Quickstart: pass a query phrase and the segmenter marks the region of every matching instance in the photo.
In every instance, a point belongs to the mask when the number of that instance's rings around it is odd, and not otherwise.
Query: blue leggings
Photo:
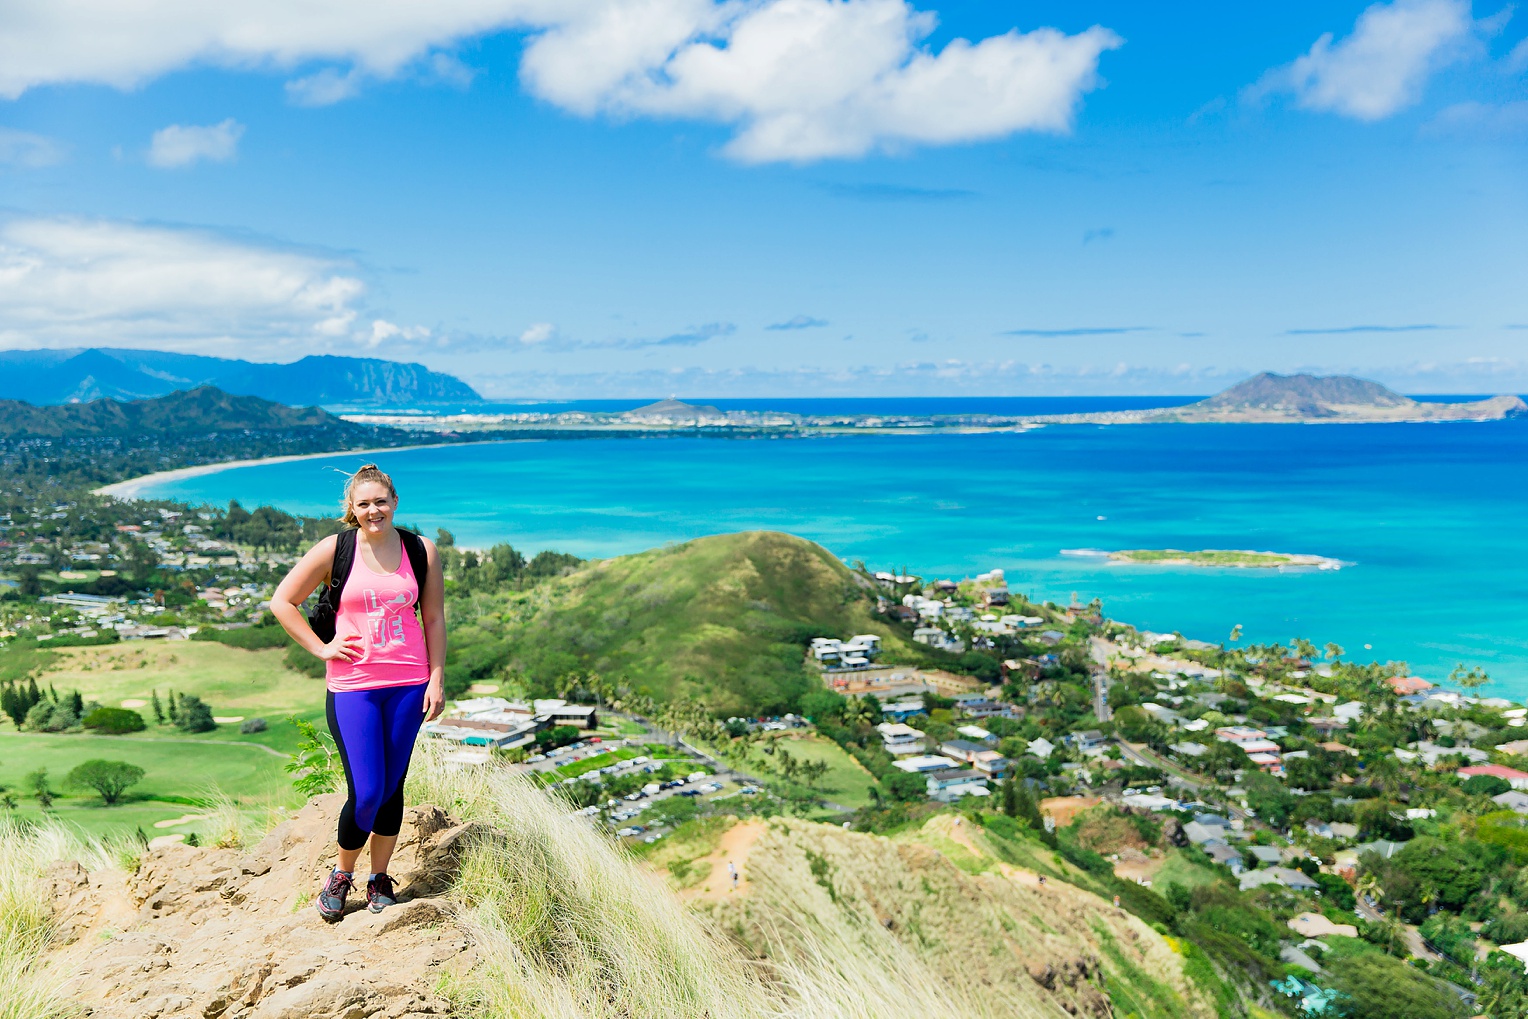
[[[326,716],[344,768],[349,796],[339,816],[338,843],[344,850],[358,850],[365,846],[370,834],[396,836],[401,828],[405,780],[415,739],[423,721],[423,699],[428,683],[349,692],[327,692]]]

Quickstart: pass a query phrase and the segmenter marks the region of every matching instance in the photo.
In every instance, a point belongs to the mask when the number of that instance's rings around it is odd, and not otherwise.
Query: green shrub
[[[230,646],[248,650],[268,649],[292,645],[291,639],[280,625],[266,625],[245,628],[227,629],[200,628],[193,636],[194,640],[217,642]]]
[[[1378,952],[1333,960],[1328,966],[1334,985],[1347,996],[1343,1003],[1343,1015],[1352,1019],[1393,1019],[1404,1016],[1408,1019],[1454,1019],[1468,1014],[1459,998],[1443,984],[1398,960]]]
[[[1499,776],[1482,774],[1473,776],[1464,781],[1461,788],[1469,795],[1495,796],[1508,791],[1512,788],[1509,782]]]
[[[73,768],[67,777],[68,784],[78,788],[90,788],[98,792],[107,805],[114,805],[126,789],[142,780],[145,775],[144,769],[126,762],[91,759]]]
[[[216,725],[210,707],[195,695],[185,694],[179,698],[177,717],[177,724],[180,729],[187,732],[206,732],[216,730]]]
[[[84,728],[93,729],[106,734],[120,734],[141,731],[147,727],[142,716],[137,711],[121,708],[101,707],[89,712],[83,720]]]
[[[241,724],[239,730],[241,734],[252,734],[266,731],[268,727],[266,720],[262,717],[255,717],[246,720]]]
[[[300,674],[316,678],[324,678],[326,674],[326,662],[314,655],[295,643],[291,643],[287,648],[284,659],[286,667]],[[447,696],[452,695],[448,689]]]

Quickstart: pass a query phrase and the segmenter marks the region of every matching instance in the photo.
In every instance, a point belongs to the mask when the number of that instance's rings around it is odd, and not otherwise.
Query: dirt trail
[[[334,821],[342,796],[316,798],[249,851],[176,845],[147,851],[135,875],[114,871],[87,873],[77,862],[55,864],[46,875],[63,944],[46,955],[47,965],[68,978],[72,996],[96,1019],[414,1019],[449,1014],[449,1004],[434,991],[445,969],[471,965],[474,948],[451,921],[454,907],[441,896],[454,874],[461,845],[476,826],[460,825],[435,806],[409,809],[391,870],[398,878],[400,904],[375,915],[364,909],[364,892],[351,893],[351,911],[337,925],[326,924],[311,903],[332,863]]]
[[[695,862],[710,864],[709,876],[697,886],[683,894],[685,898],[713,901],[749,894],[749,886],[746,867],[750,851],[767,826],[761,819],[752,819],[735,824],[721,836],[717,849]],[[728,864],[735,868],[737,880],[734,886]]]

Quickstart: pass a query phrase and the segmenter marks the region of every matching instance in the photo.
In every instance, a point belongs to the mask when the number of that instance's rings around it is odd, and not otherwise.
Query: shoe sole
[[[325,921],[332,924],[341,921],[345,916],[343,908],[337,911],[332,911],[320,905],[316,909]]]

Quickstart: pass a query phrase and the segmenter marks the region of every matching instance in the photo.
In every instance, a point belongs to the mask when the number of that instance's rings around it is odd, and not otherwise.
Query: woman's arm
[[[447,631],[444,608],[444,584],[443,569],[435,544],[428,539],[421,538],[426,550],[427,564],[427,575],[420,591],[420,603],[429,664],[429,682],[423,703],[427,722],[440,716],[444,706],[443,674],[447,648]]]
[[[294,641],[319,658],[326,660],[342,659],[352,661],[359,659],[364,653],[361,643],[363,639],[359,634],[337,634],[334,640],[326,644],[314,632],[299,607],[320,585],[327,582],[333,559],[337,537],[331,536],[323,539],[304,555],[277,587],[270,600],[270,611]]]

